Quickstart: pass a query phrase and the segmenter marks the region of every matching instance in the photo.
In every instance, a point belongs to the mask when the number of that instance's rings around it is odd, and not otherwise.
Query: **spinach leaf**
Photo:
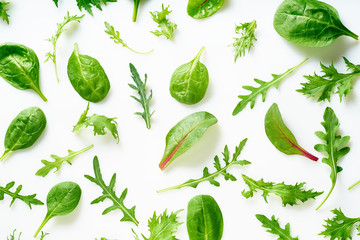
[[[309,153],[298,144],[296,139],[292,132],[289,130],[283,121],[282,117],[277,104],[275,102],[269,109],[265,117],[265,131],[267,136],[273,145],[280,151],[286,154],[291,155],[295,154],[304,156],[314,161],[318,161],[318,158]]]
[[[0,158],[1,161],[5,159],[11,152],[21,149],[27,148],[33,145],[40,136],[44,130],[46,126],[47,121],[45,116],[43,112],[40,108],[36,107],[31,107],[21,111],[12,121],[9,126],[6,133],[4,142],[5,150],[3,154]]]
[[[199,195],[194,197],[189,201],[187,209],[187,229],[190,240],[205,240],[209,239],[214,240],[220,240],[222,236],[223,232],[223,218],[222,213],[217,203],[214,198],[208,195]]]
[[[13,193],[11,189],[13,186],[14,188],[15,182],[13,181],[11,182],[9,182],[5,187],[1,187],[0,185],[0,200],[3,200],[5,195],[5,194],[11,197],[12,199],[10,206],[10,208],[17,198],[18,199],[22,201],[28,205],[31,210],[32,206],[31,204],[36,205],[43,205],[44,203],[34,197],[36,197],[36,194],[28,195],[21,195],[19,194],[22,189],[22,185],[19,185]]]
[[[0,18],[1,18],[5,21],[6,21],[7,24],[9,24],[9,14],[6,12],[9,10],[7,6],[8,5],[11,3],[4,1],[0,1]]]
[[[201,19],[206,18],[214,14],[215,13],[222,7],[224,0],[189,0],[187,7],[187,12],[190,17],[197,19]]]
[[[345,27],[340,20],[339,15],[336,9],[330,5],[320,1],[314,0],[284,0],[278,8],[275,14],[273,25],[278,34],[287,40],[293,43],[304,46],[313,47],[322,47],[327,46],[334,42],[339,36],[346,35],[358,40],[358,36]]]
[[[109,91],[110,87],[110,83],[106,74],[104,70],[98,61],[90,56],[84,55],[79,54],[78,46],[75,42],[74,50],[68,61],[67,72],[69,79],[71,83],[74,88],[82,98],[88,101],[96,103],[104,99],[107,95]]]
[[[35,52],[31,49],[23,45],[14,43],[5,43],[0,45],[0,76],[10,84],[14,87],[21,90],[29,89],[33,89],[45,102],[47,101],[46,97],[41,92],[39,84],[39,61],[37,56]]]
[[[209,127],[217,123],[217,118],[211,114],[207,112],[196,112],[186,117],[176,124],[168,133],[166,137],[166,145],[164,153],[161,161],[159,165],[160,169],[164,170],[172,161],[192,147],[196,142],[198,142],[204,133],[207,129]]]
[[[80,200],[81,196],[81,189],[79,185],[73,182],[63,182],[54,186],[49,192],[47,196],[47,213],[43,221],[33,237],[36,237],[41,230],[48,221],[53,217],[66,215],[72,212],[77,206]]]
[[[262,227],[269,229],[266,231],[272,234],[277,235],[279,236],[278,240],[298,240],[298,237],[292,237],[290,233],[290,225],[288,222],[285,226],[285,228],[281,228],[280,224],[279,223],[279,219],[275,219],[277,218],[273,215],[270,219],[265,216],[261,214],[256,214],[256,218],[263,224]]]
[[[200,62],[200,57],[205,48],[203,46],[198,54],[193,60],[178,67],[174,72],[171,78],[170,86],[170,90],[171,96],[181,103],[190,104],[194,104],[199,102],[205,95],[208,86],[209,80],[208,70],[205,65]]]

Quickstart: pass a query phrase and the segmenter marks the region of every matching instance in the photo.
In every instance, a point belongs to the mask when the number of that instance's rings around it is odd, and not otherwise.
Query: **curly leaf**
[[[177,26],[177,24],[170,22],[167,18],[167,16],[173,11],[169,11],[169,6],[165,8],[164,7],[163,3],[162,6],[162,11],[160,12],[156,11],[154,12],[150,12],[154,22],[158,23],[158,27],[160,28],[160,32],[159,30],[152,31],[150,32],[159,37],[161,36],[165,36],[168,39],[173,40],[174,38],[174,31],[176,30]]]
[[[8,5],[11,3],[4,1],[0,1],[0,18],[1,18],[5,21],[6,21],[7,24],[9,24],[9,14],[6,12],[9,10],[7,6]]]
[[[12,205],[16,199],[18,199],[26,203],[30,208],[31,209],[32,208],[31,204],[36,205],[44,205],[44,203],[34,197],[36,197],[36,194],[28,195],[21,195],[19,194],[22,189],[22,185],[19,185],[13,193],[11,190],[11,189],[15,184],[15,182],[13,181],[9,183],[4,187],[1,187],[0,185],[0,200],[3,200],[5,195],[12,197],[12,202],[11,200],[10,206],[12,206]]]
[[[239,56],[240,57],[245,56],[246,50],[250,53],[250,50],[253,46],[253,42],[257,40],[254,34],[255,31],[257,27],[256,21],[254,19],[254,21],[246,23],[242,23],[239,25],[235,25],[235,33],[237,34],[241,34],[241,37],[233,39],[235,40],[232,45],[234,54],[235,56],[234,62],[236,62]]]
[[[270,219],[265,216],[260,214],[256,214],[256,218],[263,224],[262,227],[269,229],[266,231],[273,234],[279,236],[278,240],[298,240],[298,237],[293,238],[290,233],[290,224],[288,223],[286,224],[284,229],[280,227],[279,220],[275,218],[274,214]]]

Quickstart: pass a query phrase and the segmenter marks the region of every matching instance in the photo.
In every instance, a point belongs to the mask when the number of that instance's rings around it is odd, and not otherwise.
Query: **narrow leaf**
[[[279,219],[276,219],[274,215],[270,219],[265,216],[260,214],[256,214],[256,218],[263,224],[262,227],[269,229],[266,231],[273,234],[279,236],[278,240],[298,240],[298,237],[295,237],[295,238],[290,235],[290,225],[288,222],[285,226],[285,228],[281,228],[279,223],[278,220]]]

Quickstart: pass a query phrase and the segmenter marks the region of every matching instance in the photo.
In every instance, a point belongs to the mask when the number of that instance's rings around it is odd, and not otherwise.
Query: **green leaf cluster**
[[[112,2],[117,2],[117,0],[76,0],[77,4],[78,7],[81,12],[83,8],[84,9],[91,15],[93,15],[92,8],[93,7],[95,7],[99,9],[100,10],[102,10],[101,5],[102,4],[106,5],[107,3]],[[58,7],[58,1],[60,0],[53,0],[54,4],[55,2],[56,7]]]
[[[240,23],[240,25],[235,25],[235,33],[239,35],[240,33],[242,37],[238,37],[234,38],[234,41],[232,45],[234,54],[235,56],[234,62],[236,62],[239,56],[240,57],[245,56],[246,50],[250,53],[250,49],[253,47],[253,43],[257,40],[254,33],[257,27],[256,19],[251,22],[244,23]]]
[[[279,223],[279,219],[276,219],[274,215],[270,219],[265,216],[261,214],[256,214],[256,218],[263,224],[262,227],[269,229],[266,231],[272,234],[277,235],[279,236],[278,240],[298,240],[298,237],[292,237],[290,233],[290,225],[288,222],[285,226],[285,228],[281,228],[281,227]]]
[[[165,8],[164,9],[164,4],[162,4],[162,11],[159,12],[159,11],[150,12],[154,22],[158,23],[158,27],[161,29],[159,30],[152,31],[150,32],[159,37],[161,36],[165,36],[168,39],[173,40],[174,38],[174,31],[176,30],[177,26],[177,24],[170,22],[167,17],[172,11],[169,10],[169,6]]]

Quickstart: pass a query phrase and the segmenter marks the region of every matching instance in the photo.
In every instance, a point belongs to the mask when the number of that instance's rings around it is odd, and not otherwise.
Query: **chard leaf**
[[[280,227],[279,220],[275,218],[274,214],[270,219],[265,216],[260,214],[256,214],[256,218],[263,224],[262,227],[269,229],[266,231],[273,234],[279,236],[278,240],[298,240],[298,237],[292,237],[290,233],[290,224],[288,223],[286,224],[284,229]]]
[[[36,197],[36,194],[28,195],[21,195],[19,194],[22,189],[22,185],[19,185],[16,189],[16,190],[12,192],[11,188],[14,187],[15,183],[14,181],[10,182],[4,187],[1,187],[0,185],[0,200],[3,200],[6,194],[12,198],[10,205],[10,208],[17,198],[18,199],[22,201],[28,205],[31,210],[32,206],[32,204],[35,205],[44,205],[44,203],[34,197]]]
[[[252,22],[242,23],[239,25],[235,25],[235,33],[237,34],[241,34],[241,37],[233,39],[235,40],[232,45],[234,54],[235,56],[234,62],[236,62],[239,56],[240,57],[245,56],[246,51],[247,49],[248,53],[253,46],[253,42],[257,40],[254,34],[255,31],[257,27],[256,21],[254,19]]]
[[[189,0],[188,3],[187,8],[187,12],[190,17],[197,19],[201,19],[206,18],[214,14],[215,13],[222,7],[224,0]]]
[[[168,39],[173,40],[174,38],[174,31],[176,30],[177,26],[177,24],[170,22],[167,17],[172,11],[169,10],[169,6],[165,8],[164,9],[164,4],[162,4],[162,11],[159,12],[159,11],[150,12],[154,22],[158,23],[158,27],[161,29],[159,30],[152,31],[150,32],[159,37],[161,36],[165,36]]]
[[[9,24],[9,14],[6,12],[9,10],[7,5],[11,4],[10,3],[5,1],[0,1],[0,18],[1,18],[5,21],[6,21],[7,24]]]
[[[316,161],[319,159],[305,150],[298,144],[296,139],[292,132],[288,129],[283,120],[279,110],[278,106],[275,102],[269,109],[265,117],[265,130],[266,134],[273,145],[280,151],[286,154],[290,155],[295,154],[304,156],[312,160]]]

